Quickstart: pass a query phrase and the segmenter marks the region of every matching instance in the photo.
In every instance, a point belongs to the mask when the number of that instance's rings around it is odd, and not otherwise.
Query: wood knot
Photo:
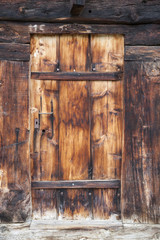
[[[4,83],[5,82],[1,80],[0,83],[0,87],[2,87]]]

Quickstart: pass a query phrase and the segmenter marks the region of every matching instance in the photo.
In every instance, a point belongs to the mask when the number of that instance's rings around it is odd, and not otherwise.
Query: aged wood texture
[[[55,214],[55,207],[57,211],[56,219],[82,219],[84,218],[107,219],[113,214],[119,214],[120,198],[119,190],[113,189],[114,188],[120,187],[120,171],[122,143],[122,79],[123,63],[124,41],[122,35],[96,35],[92,36],[86,35],[70,35],[51,36],[35,35],[32,38],[31,57],[32,61],[31,72],[35,80],[31,79],[31,123],[32,127],[31,132],[32,188],[52,189],[59,188],[59,191],[52,190],[56,195],[54,206],[51,210],[51,214]],[[33,201],[34,215],[37,218],[44,218],[43,209],[42,205],[46,205],[45,189],[43,194],[38,190],[33,191]],[[54,120],[57,116],[57,125],[54,123],[57,130],[57,139],[54,139],[55,146],[58,152],[53,152],[45,136],[51,113]],[[57,96],[57,104],[53,100],[54,111],[49,107],[51,99],[52,86]],[[101,181],[101,184],[96,186],[96,179],[106,180],[106,182]],[[121,76],[112,83],[113,77],[113,73],[118,76]],[[39,128],[34,126],[35,119],[40,123]],[[106,74],[109,78],[107,77],[108,82],[100,78]],[[41,193],[43,196],[43,200],[37,200]],[[80,75],[82,82],[75,78]],[[49,201],[50,206],[53,205],[52,200]],[[65,188],[80,188],[78,189],[63,189]],[[42,75],[44,80],[39,80]],[[46,86],[50,91],[46,91]],[[96,204],[92,204],[95,200]],[[90,189],[95,188],[99,190]],[[53,81],[49,80],[50,77]]]
[[[79,16],[83,9],[84,9],[85,1],[86,0],[70,0],[70,8],[71,6],[70,12],[72,16]]]
[[[32,79],[47,80],[51,80],[68,81],[91,81],[89,80],[96,81],[118,81],[122,79],[122,72],[107,72],[103,73],[97,72],[90,72],[86,73],[80,72],[43,72],[42,73],[38,72],[33,72],[31,73],[31,77]]]
[[[160,61],[154,62],[154,54],[153,56],[153,60],[149,62],[145,62],[146,55],[142,62],[130,61],[125,63],[125,140],[122,173],[122,216],[124,222],[132,221],[135,222],[139,222],[160,223],[160,212],[159,208],[160,204],[160,155],[159,151],[160,147],[160,91]]]
[[[43,34],[57,34],[61,33],[84,34],[91,34],[89,33],[98,34],[123,34],[125,37],[125,45],[159,45],[160,31],[160,24],[151,24],[129,25],[118,25],[120,24],[115,25],[89,24],[90,25],[84,24],[80,24],[76,23],[70,24],[64,23],[48,23],[30,22],[26,23],[24,22],[20,22],[0,21],[0,42],[8,43],[12,42],[17,43],[21,43],[26,44],[30,43],[30,34],[36,33]]]
[[[106,82],[100,82],[91,82],[91,114],[92,128],[91,133],[92,143],[91,147],[92,155],[92,179],[100,179],[115,178],[121,179],[121,174],[122,142],[122,113],[123,109],[122,102],[122,95],[123,81],[114,82],[110,81]],[[91,38],[91,53],[92,65],[96,71],[101,72],[108,71],[117,71],[123,69],[124,40],[122,35],[118,35],[92,35]],[[106,209],[108,200],[112,206],[113,198],[117,199],[117,192],[112,189],[110,190],[94,190],[94,198],[96,203],[93,209],[94,218],[108,218],[110,215],[110,211]]]
[[[0,43],[0,60],[6,60],[23,61],[29,61],[30,57],[30,55],[29,44],[15,44],[17,43],[12,44],[4,43]]]
[[[89,114],[89,93],[86,81],[76,81],[78,82],[70,81],[59,82],[59,145],[59,176],[61,180],[77,180],[88,179],[88,168],[90,160],[90,137]],[[67,72],[79,71],[84,72],[89,70],[88,55],[88,45],[89,43],[88,36],[68,35],[62,35],[60,38],[60,70]],[[90,208],[88,192],[87,190],[64,190],[60,200],[60,218],[73,219],[90,217]],[[86,201],[86,205],[82,204]]]
[[[0,131],[0,199],[0,221],[9,222],[24,222],[30,215],[30,209],[31,205],[30,198],[29,153],[29,120],[28,87],[28,81],[29,63],[19,62],[0,61]]]
[[[158,46],[126,46],[125,49],[125,60],[128,61],[155,61],[160,60],[160,47]]]
[[[115,180],[116,179],[112,180],[86,180],[66,181],[68,180],[64,181],[33,181],[31,187],[32,185],[32,189],[47,189],[72,188],[120,188],[120,180]]]
[[[46,220],[53,220],[57,219],[57,213],[56,209],[57,201],[57,192],[52,190],[35,189],[37,190],[32,190],[32,201],[33,205],[32,206],[33,210],[32,217],[33,220],[37,220],[41,219]]]
[[[159,13],[160,9],[160,4],[159,0],[148,1],[136,0],[132,1],[132,5],[129,0],[116,1],[108,0],[101,0],[101,3],[97,0],[86,1],[85,7],[82,13],[80,18],[70,18],[70,1],[56,0],[48,0],[47,4],[43,1],[30,0],[26,2],[22,0],[12,1],[4,0],[0,2],[0,10],[1,8],[0,16],[0,20],[37,21],[51,22],[60,21],[67,22],[65,21],[72,22],[79,21],[84,22],[85,20],[89,22],[119,23],[135,24],[140,23],[160,23],[160,17]]]
[[[58,133],[59,135],[58,126],[59,117],[58,110],[58,85],[56,81],[43,81],[35,80],[37,81],[31,79],[30,95],[31,127],[30,146],[31,160],[31,164],[32,180],[40,181],[46,181],[44,180],[52,181],[58,179]],[[58,40],[56,36],[49,37],[41,36],[33,36],[31,40],[31,70],[36,71],[54,71],[57,61],[57,48]],[[33,209],[33,218],[39,218],[46,219],[47,217],[49,207],[51,210],[50,217],[56,219],[56,207],[57,209],[56,200],[51,196],[55,196],[56,192],[52,190],[53,191],[40,191],[32,191]],[[38,200],[38,196],[43,199]],[[38,124],[36,125],[36,120]]]
[[[57,35],[57,37],[53,35],[49,37],[50,36],[40,35],[33,35],[33,37],[31,39],[31,71],[36,72],[53,72],[57,69],[58,59],[57,46],[59,41],[59,37]]]
[[[65,180],[77,180],[88,179],[88,166],[90,158],[90,137],[89,114],[89,95],[86,81],[79,81],[75,82],[71,81],[65,81],[60,83],[59,88],[59,116],[60,120],[59,131],[60,129],[59,138],[59,143],[60,179]],[[74,36],[64,35],[60,37],[60,67],[61,71],[71,72],[72,71],[87,71],[89,68],[87,60],[88,52],[88,36]]]

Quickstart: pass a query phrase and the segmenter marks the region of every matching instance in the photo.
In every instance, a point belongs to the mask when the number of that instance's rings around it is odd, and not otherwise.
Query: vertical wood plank
[[[89,96],[87,84],[85,81],[82,82],[64,81],[60,82],[59,93],[59,117],[60,121],[59,126],[59,149],[60,179],[65,180],[73,180],[88,179],[88,168],[90,160],[90,137],[89,114]],[[68,72],[73,71],[80,71],[84,72],[89,70],[88,55],[88,36],[69,35],[65,35],[60,37],[60,70]],[[83,216],[85,217],[90,215],[88,207],[84,210],[84,206],[80,203],[82,194],[86,200],[87,206],[89,206],[89,202],[87,192],[84,190],[75,191],[77,190],[66,190],[66,195],[68,196],[67,201],[75,202],[72,199],[77,199],[74,207],[78,206],[79,209],[72,213],[72,219]],[[70,205],[65,206],[62,212],[63,205],[64,207],[63,199],[61,199],[60,204],[60,213],[59,218],[65,217],[66,219],[71,217]],[[76,211],[79,212],[78,216]]]
[[[53,220],[57,219],[57,213],[56,209],[57,201],[57,192],[53,190],[32,190],[32,203],[33,201],[32,209],[33,207],[32,218],[35,220],[41,220],[39,219],[48,220]]]
[[[30,95],[30,106],[31,114],[30,118],[31,124],[31,140],[30,144],[31,162],[32,180],[45,181],[45,180],[52,181],[58,179],[58,140],[59,130],[58,132],[59,124],[59,115],[58,108],[59,94],[58,83],[55,81],[47,81],[31,80]],[[58,60],[58,56],[59,36],[38,36],[34,35],[31,40],[31,56],[32,62],[31,67],[32,71],[41,71],[39,72],[48,71],[53,71],[57,68]],[[56,218],[56,210],[57,206],[55,200],[52,199],[52,195],[55,196],[55,191],[51,190],[51,191],[38,192],[36,194],[33,190],[32,202],[33,200],[33,216],[44,219],[47,218],[47,213],[49,213],[49,207],[51,208],[51,212],[50,216],[54,219]],[[36,118],[39,123],[38,128],[35,128],[35,124]],[[42,199],[38,201],[37,196],[41,196],[42,194]]]
[[[116,82],[109,81],[105,82],[91,82],[91,86],[92,108],[91,112],[92,124],[91,134],[92,140],[92,156],[93,168],[92,179],[104,179],[111,178],[120,179],[121,175],[122,142],[122,114],[123,108],[122,104],[123,86],[123,80]],[[118,71],[123,69],[124,41],[123,36],[119,35],[92,35],[91,38],[91,48],[92,68],[94,71],[103,72]],[[116,191],[113,189],[109,191],[103,190],[94,190],[94,195],[95,199],[99,199],[101,206],[101,208],[94,205],[93,212],[94,218],[103,218],[107,218],[111,215],[112,211],[106,211],[105,206],[102,202],[106,200],[106,206],[109,201],[113,203],[113,194],[116,198]],[[107,214],[103,214],[104,211]],[[119,204],[119,201],[116,202]]]
[[[160,210],[159,212],[160,197],[159,186],[160,182],[159,167],[159,161],[160,157],[159,153],[160,127],[160,113],[159,104],[160,100],[159,71],[160,62],[127,62],[125,66],[125,137],[124,156],[122,168],[122,215],[124,223],[125,222],[158,223],[160,222]]]
[[[31,38],[31,71],[36,72],[36,71],[41,72],[53,72],[56,70],[58,62],[58,57],[57,46],[59,42],[59,38],[58,34],[57,36],[51,35],[53,36],[37,35],[33,35]]]
[[[22,222],[26,220],[30,215],[31,202],[30,201],[30,184],[29,161],[29,114],[28,93],[28,82],[29,62],[18,62],[0,61],[0,81],[1,85],[0,90],[0,123],[2,124],[0,130],[0,139],[1,144],[0,149],[0,172],[1,178],[0,211],[0,221],[9,222]]]

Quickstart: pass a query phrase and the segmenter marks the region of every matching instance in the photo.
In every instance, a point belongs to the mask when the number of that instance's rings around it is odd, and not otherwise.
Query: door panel
[[[120,211],[120,189],[115,185],[111,188],[105,183],[120,179],[121,175],[122,141],[122,121],[123,105],[122,101],[123,91],[123,83],[122,78],[117,81],[101,81],[101,75],[97,81],[92,81],[92,77],[89,81],[65,81],[61,77],[57,81],[51,80],[45,80],[31,79],[30,89],[31,125],[31,140],[30,144],[31,160],[33,213],[33,218],[52,219],[107,219],[113,214],[119,215]],[[90,72],[103,73],[117,73],[123,71],[124,38],[120,35],[60,35],[52,36],[34,35],[32,39],[31,57],[32,61],[31,72],[62,72],[65,77],[65,73],[85,72],[86,74]],[[35,188],[35,181],[38,181],[38,186],[44,181],[59,181],[60,186],[59,189],[39,187]],[[82,188],[72,189],[67,189],[67,184],[66,180],[72,181],[70,188],[76,184],[75,180],[83,181]],[[103,180],[105,185],[94,185],[91,190],[88,180]],[[37,119],[38,125],[35,124]],[[48,186],[52,186],[47,182]]]

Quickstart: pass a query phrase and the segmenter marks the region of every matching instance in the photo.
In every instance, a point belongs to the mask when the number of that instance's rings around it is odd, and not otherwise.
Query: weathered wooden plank
[[[120,180],[115,180],[116,179],[112,180],[87,180],[67,181],[35,181],[31,183],[32,189],[49,189],[66,188],[119,188],[120,186]]]
[[[61,81],[59,88],[59,113],[60,123],[59,127],[60,131],[59,140],[59,148],[60,170],[60,179],[65,180],[73,180],[88,179],[88,164],[90,157],[90,137],[89,114],[89,97],[88,92],[87,85],[86,81],[76,81],[78,82],[70,81]],[[67,72],[74,71],[85,71],[89,68],[87,60],[88,42],[88,36],[74,36],[64,35],[60,37],[60,69]]]
[[[84,9],[85,1],[86,0],[70,0],[70,8],[71,6],[70,12],[72,16],[79,16],[83,9]]]
[[[160,47],[158,46],[126,46],[125,49],[125,60],[128,61],[155,61],[160,60]]]
[[[28,75],[29,63],[25,62],[18,62],[0,61],[0,79],[1,83],[0,90],[0,122],[1,126],[0,131],[0,174],[1,178],[0,185],[0,221],[9,222],[23,222],[30,217],[31,202],[30,199],[30,189],[29,156],[29,127],[28,82]]]
[[[33,190],[32,188],[32,219],[35,220],[56,220],[57,218],[56,203],[57,205],[57,192],[54,190],[42,190],[44,189],[37,190],[39,189]]]
[[[121,210],[120,212],[120,189],[95,189],[93,192],[93,213],[94,219],[109,219],[110,217],[114,218],[114,222],[116,223],[117,222],[115,221],[120,219]]]
[[[131,5],[129,0],[117,1],[106,0],[102,0],[100,5],[98,0],[92,0],[86,2],[84,10],[81,15],[81,18],[77,18],[76,21],[83,21],[87,20],[88,22],[97,21],[107,23],[125,23],[129,24],[142,23],[159,23],[160,21],[159,10],[160,12],[160,5],[159,0],[148,1],[134,0]],[[46,6],[44,1],[40,0],[38,1],[34,0],[25,2],[21,0],[13,1],[9,2],[6,0],[0,1],[0,7],[1,11],[0,16],[0,20],[10,20],[33,21],[43,21],[47,22],[64,21],[68,21],[72,22],[76,20],[70,17],[70,2],[55,0],[56,1],[49,0]]]
[[[78,82],[70,81],[61,81],[59,84],[59,151],[59,180],[81,180],[88,179],[88,167],[90,159],[90,137],[89,114],[89,95],[86,81],[76,81]],[[89,70],[90,63],[88,61],[88,45],[89,43],[88,36],[68,35],[62,35],[60,38],[60,67],[61,71],[70,72],[75,70],[76,71],[84,72]],[[65,190],[60,199],[59,214],[59,218],[73,219],[90,217],[91,207],[89,199],[88,190]]]
[[[160,223],[160,212],[159,210],[160,200],[159,183],[160,185],[159,164],[160,157],[159,153],[160,131],[160,87],[159,83],[160,67],[160,62],[140,62],[132,61],[126,62],[125,69],[125,140],[122,170],[122,216],[124,222],[131,222],[129,221],[137,222]]]
[[[121,34],[125,35],[125,45],[149,45],[153,46],[155,45],[159,45],[160,31],[160,24],[151,24],[129,25],[118,25],[120,24],[115,25],[111,24],[112,25],[92,24],[80,24],[76,23],[70,24],[64,23],[47,23],[31,22],[27,23],[23,22],[12,22],[2,21],[0,24],[0,42],[9,43],[9,42],[20,43],[30,43],[30,34],[36,33],[43,34],[57,34],[61,33],[84,34],[90,33],[97,34]]]
[[[122,137],[122,113],[123,109],[122,104],[122,81],[114,82],[109,81],[107,82],[91,82],[91,95],[92,99],[91,110],[92,127],[91,133],[92,143],[91,147],[92,151],[92,179],[101,179],[116,178],[120,179],[121,175],[121,171]],[[92,35],[91,38],[91,55],[92,63],[95,67],[96,71],[100,72],[107,71],[113,71],[124,68],[123,67],[124,41],[123,36],[119,35]],[[113,204],[113,196],[115,193],[115,200],[117,197],[117,193],[113,190],[108,191],[101,189],[103,190],[94,190],[94,201],[98,204],[93,206],[93,214],[94,218],[109,218],[114,208]],[[106,211],[107,206],[109,201],[110,203],[108,207],[109,211]],[[117,199],[117,204],[120,202]],[[117,206],[118,210],[119,206]]]
[[[30,117],[31,127],[30,145],[31,161],[31,166],[32,180],[41,181],[39,180],[46,181],[44,180],[52,181],[58,179],[58,140],[59,136],[58,123],[59,119],[58,108],[58,83],[55,81],[36,81],[31,79],[30,98],[31,99],[30,103],[31,113]],[[34,35],[31,39],[31,70],[36,71],[53,71],[55,67],[57,60],[57,49],[58,40],[56,36],[36,36]],[[44,219],[48,218],[57,219],[57,209],[56,192],[52,190],[53,191],[45,191],[32,191],[33,213],[34,218]]]
[[[31,65],[31,71],[36,72],[53,72],[57,69],[58,59],[58,53],[57,51],[59,43],[59,36],[51,35],[53,36],[37,35],[33,35],[31,39],[31,60],[32,64]],[[48,80],[46,79],[45,79],[43,80]]]
[[[92,219],[92,205],[91,207],[92,202],[90,193],[87,188],[82,190],[78,189],[62,189],[60,190],[59,191],[59,216],[58,220],[66,219],[67,220],[87,220]]]
[[[85,73],[79,72],[42,72],[43,73],[37,72],[33,72],[31,73],[31,77],[32,79],[45,80],[50,80],[69,81],[118,81],[122,79],[122,72],[102,72],[104,73],[96,72],[89,72]]]
[[[30,148],[31,164],[32,180],[56,180],[58,176],[58,86],[56,81],[37,81],[31,80],[31,86],[30,95],[31,99],[30,103],[31,113],[30,118],[31,116],[31,123]],[[35,121],[38,121],[38,127],[35,127]],[[51,113],[49,114],[42,114],[44,113]]]
[[[0,43],[0,60],[6,60],[23,61],[29,61],[30,57],[30,46],[27,44],[20,44],[16,43],[12,44],[4,43]]]

